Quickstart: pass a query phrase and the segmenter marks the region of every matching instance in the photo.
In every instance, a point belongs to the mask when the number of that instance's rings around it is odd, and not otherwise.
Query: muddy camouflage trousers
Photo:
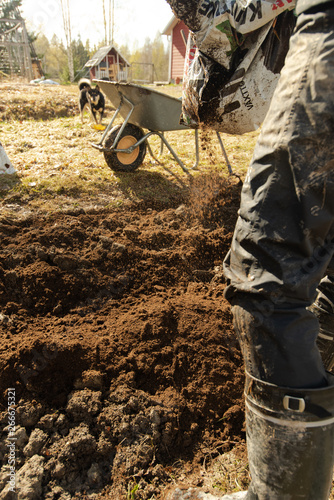
[[[255,378],[283,387],[315,388],[327,385],[326,374],[316,342],[319,329],[318,317],[309,308],[316,298],[319,283],[326,273],[334,251],[334,7],[322,12],[301,14],[298,19],[296,30],[290,41],[290,48],[282,74],[258,140],[242,191],[241,207],[230,251],[224,262],[225,275],[228,281],[225,297],[232,302],[236,329],[243,352],[246,369]],[[332,294],[334,300],[333,281],[329,280],[325,293]]]
[[[318,288],[318,294],[316,300],[312,305],[310,309],[317,317],[320,325],[319,332],[317,339],[317,344],[326,369],[334,375],[334,261],[333,258],[327,272],[326,276],[322,279]]]

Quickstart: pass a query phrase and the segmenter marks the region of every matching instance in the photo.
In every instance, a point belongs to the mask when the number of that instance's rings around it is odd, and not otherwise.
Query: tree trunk
[[[73,53],[72,49],[71,28],[71,24],[69,4],[69,0],[60,0],[61,4],[62,13],[63,19],[63,23],[66,41],[67,47],[68,65],[70,82],[74,82],[74,74]]]

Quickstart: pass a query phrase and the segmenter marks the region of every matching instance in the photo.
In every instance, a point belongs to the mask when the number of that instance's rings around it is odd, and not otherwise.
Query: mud
[[[197,0],[189,0],[186,2],[178,0],[167,0],[167,2],[170,6],[174,13],[177,18],[185,21],[190,30],[195,31],[200,29],[200,23],[198,17],[198,11],[200,7],[200,2]]]
[[[109,211],[86,211],[82,209],[62,214],[39,215],[22,220],[2,218],[0,222],[0,340],[1,446],[0,499],[29,499],[68,500],[72,498],[113,499],[163,499],[171,485],[188,471],[237,446],[242,452],[244,443],[243,388],[243,369],[241,355],[232,329],[229,305],[222,296],[225,285],[220,266],[229,247],[239,204],[240,185],[236,178],[222,179],[208,195],[202,185],[194,184],[191,195],[185,204],[166,207],[136,205]],[[9,388],[14,392],[16,493],[9,492],[8,439],[13,430],[8,424]]]

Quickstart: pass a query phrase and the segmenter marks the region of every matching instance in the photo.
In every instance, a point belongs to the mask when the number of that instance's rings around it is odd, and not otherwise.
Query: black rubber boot
[[[246,425],[249,466],[252,479],[246,498],[248,500],[328,500],[333,476],[334,448],[334,377],[330,376],[330,386],[318,389],[295,389],[283,388],[266,383],[247,375],[245,388],[246,404]]]
[[[245,387],[246,409],[246,424],[249,467],[252,480],[248,491],[219,496],[208,494],[197,488],[177,489],[169,496],[167,500],[324,500],[328,500],[333,476],[334,452],[334,377],[329,374],[329,386],[317,389],[296,389],[284,388],[263,382],[247,374]]]

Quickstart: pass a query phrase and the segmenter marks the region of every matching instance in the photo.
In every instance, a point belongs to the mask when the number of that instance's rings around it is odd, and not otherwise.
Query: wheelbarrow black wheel
[[[142,163],[146,154],[146,140],[139,145],[130,153],[124,152],[104,152],[104,156],[107,164],[112,170],[130,172],[136,170]],[[124,129],[120,137],[116,146],[117,149],[128,149],[139,141],[144,135],[142,129],[132,124],[127,124]],[[108,136],[105,142],[105,147],[109,148],[112,146],[121,127],[121,125],[113,129]]]

